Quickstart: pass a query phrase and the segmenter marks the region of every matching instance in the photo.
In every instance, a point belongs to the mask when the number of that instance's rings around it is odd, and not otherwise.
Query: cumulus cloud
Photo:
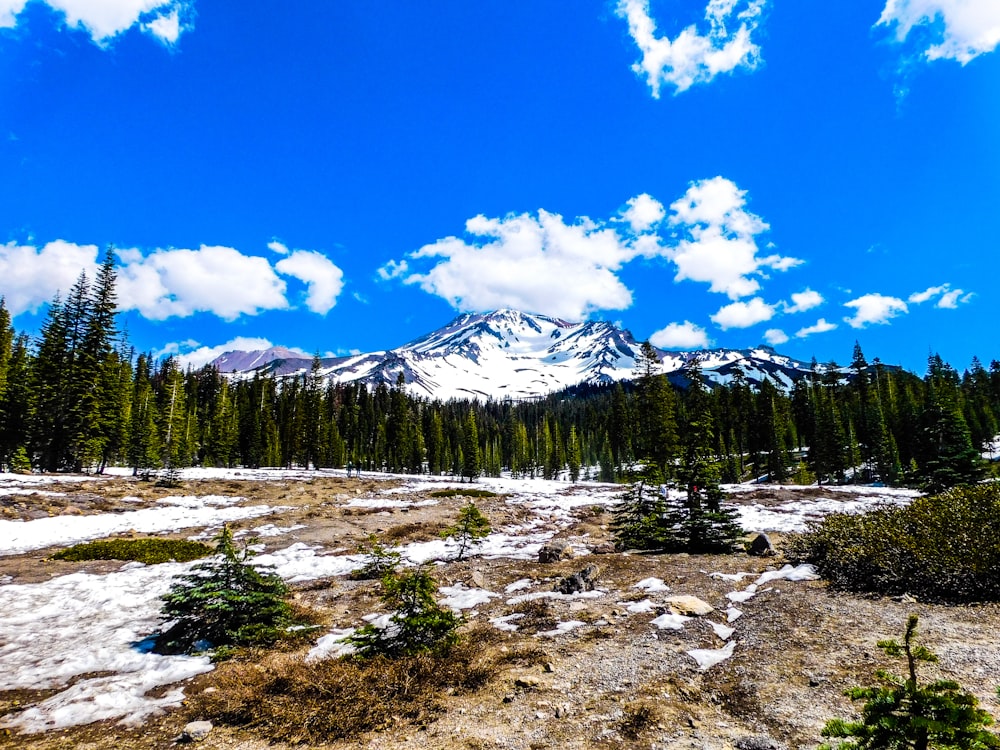
[[[894,27],[897,40],[903,43],[918,26],[924,33],[920,35],[923,56],[929,60],[944,59],[956,60],[964,66],[979,55],[994,51],[1000,42],[1000,4],[995,0],[888,0],[878,21],[877,26]]]
[[[198,249],[161,249],[145,254],[137,249],[118,250],[117,285],[119,310],[135,310],[148,319],[161,320],[172,317],[186,317],[199,312],[210,313],[227,320],[264,311],[289,308],[286,283],[278,273],[300,280],[306,284],[305,305],[313,312],[324,313],[332,308],[342,287],[342,271],[319,253],[297,250],[274,266],[265,258],[247,255],[231,247],[202,246]],[[97,245],[80,245],[59,239],[41,247],[11,243],[0,247],[0,278],[4,279],[3,292],[12,315],[35,310],[61,292],[66,293],[82,271],[93,279],[99,266]]]
[[[121,33],[135,26],[169,46],[175,44],[182,33],[190,29],[191,3],[186,0],[35,0],[47,4],[54,10],[63,14],[67,27],[84,29],[95,43],[104,46]],[[27,4],[27,0],[0,0],[0,27],[15,28],[20,13]]]
[[[98,267],[98,247],[94,245],[80,245],[56,239],[40,248],[12,243],[0,246],[0,277],[3,281],[2,290],[6,305],[12,316],[27,312],[33,312],[60,292],[65,295],[83,271],[93,280]]]
[[[325,314],[336,305],[336,301],[343,287],[343,272],[325,256],[315,251],[296,250],[287,257],[278,262],[274,267],[279,273],[296,278],[306,283],[307,287],[305,302],[308,309],[315,313]]]
[[[656,24],[651,16],[648,0],[619,0],[616,11],[619,16],[627,21],[630,35],[643,55],[632,67],[634,73],[645,78],[654,98],[659,98],[662,86],[672,86],[675,94],[685,91],[695,84],[711,82],[717,75],[741,68],[753,71],[760,62],[760,47],[750,39],[761,21],[766,0],[709,0],[704,15],[708,30],[702,33],[695,24],[686,27],[672,40],[666,36],[658,36]]]
[[[865,295],[843,304],[846,307],[853,308],[856,313],[852,316],[843,318],[852,328],[863,328],[872,324],[885,324],[898,315],[908,313],[908,306],[903,300],[898,298],[875,293]]]
[[[613,222],[597,222],[585,217],[568,224],[559,214],[539,210],[537,215],[524,214],[495,218],[480,215],[466,221],[467,240],[452,236],[422,247],[409,255],[410,261],[433,261],[434,265],[425,272],[412,271],[406,261],[392,261],[378,270],[382,279],[401,277],[404,283],[417,285],[426,292],[442,297],[458,310],[471,311],[510,307],[577,320],[585,318],[593,311],[626,309],[632,302],[632,294],[617,275],[623,264],[640,256],[650,257],[662,251],[655,235],[620,233]]]
[[[785,343],[789,341],[789,338],[782,329],[768,329],[764,334],[764,338],[767,343],[773,346],[777,346]]]
[[[767,304],[761,297],[755,297],[746,302],[735,302],[721,308],[710,317],[714,323],[724,330],[735,328],[746,328],[771,319],[775,313],[775,306]]]
[[[943,309],[957,309],[958,305],[969,302],[974,295],[961,289],[952,289],[950,284],[945,284],[938,286],[933,286],[921,292],[912,293],[907,300],[914,304],[922,304],[937,298],[935,307]]]
[[[186,317],[198,312],[208,312],[231,321],[242,315],[254,315],[266,310],[289,308],[285,282],[278,277],[266,258],[245,255],[233,248],[218,246],[203,246],[197,250],[185,249],[157,250],[144,256],[136,250],[118,253],[124,264],[118,268],[118,292],[120,307],[124,310],[134,309],[148,319],[161,320],[172,317]]]
[[[807,311],[823,304],[825,300],[821,294],[808,288],[799,293],[791,294],[792,304],[785,307],[785,312],[791,314]]]
[[[644,232],[660,222],[665,216],[664,205],[647,194],[643,193],[629,200],[626,205],[627,207],[622,213],[623,218],[629,223],[633,231],[637,233]]]
[[[775,255],[759,257],[756,237],[770,228],[759,216],[746,210],[746,192],[727,179],[720,176],[692,183],[683,197],[671,204],[672,214],[668,222],[682,231],[683,239],[665,253],[677,266],[676,281],[687,279],[709,283],[711,291],[724,293],[734,300],[755,294],[761,288],[757,278],[767,269],[783,271],[800,264],[801,260]]]
[[[817,323],[811,326],[805,327],[796,332],[795,337],[798,338],[805,338],[814,334],[827,332],[837,329],[837,324],[827,322],[824,318],[820,318]]]
[[[290,252],[289,248],[283,243],[275,239],[268,243],[267,244],[268,249],[277,254],[287,256]]]
[[[703,328],[686,320],[682,323],[671,323],[664,328],[653,333],[649,338],[650,343],[657,347],[666,349],[690,350],[707,348],[712,344]]]

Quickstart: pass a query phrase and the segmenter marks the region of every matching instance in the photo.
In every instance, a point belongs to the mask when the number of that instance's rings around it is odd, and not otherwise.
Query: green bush
[[[882,507],[863,514],[834,514],[813,525],[805,533],[787,539],[785,552],[792,562],[810,562],[835,588],[892,595],[907,593],[926,601],[957,602],[993,601],[1000,599],[1000,485],[990,484],[956,488],[938,495],[919,498],[907,507]]]
[[[985,729],[993,723],[992,717],[978,706],[978,700],[954,681],[938,680],[923,684],[919,683],[918,668],[920,662],[929,663],[938,662],[937,656],[924,646],[915,643],[917,615],[909,615],[903,645],[893,640],[880,641],[877,645],[889,656],[906,659],[907,673],[902,677],[879,669],[876,675],[882,685],[871,687],[853,687],[846,693],[852,700],[865,700],[860,721],[830,720],[821,732],[824,737],[853,739],[833,745],[822,745],[820,750],[927,750],[931,749],[982,750],[1000,747],[1000,739]]]
[[[75,545],[52,555],[52,559],[67,561],[111,560],[136,561],[148,564],[157,564],[171,561],[186,562],[202,558],[212,553],[213,547],[195,541],[152,538],[124,539],[101,540]]]
[[[296,624],[291,607],[285,599],[289,591],[283,581],[274,573],[259,571],[248,562],[252,554],[245,546],[243,550],[236,549],[231,529],[226,525],[216,538],[215,555],[194,566],[191,572],[180,579],[163,598],[164,604],[162,616],[168,625],[167,629],[156,637],[154,650],[164,654],[190,653],[233,646],[271,645],[288,634],[290,626]]]
[[[380,579],[394,572],[396,568],[401,562],[401,554],[383,546],[375,534],[370,534],[365,543],[359,546],[358,552],[364,556],[362,567],[352,572],[349,577],[354,580],[367,580]]]
[[[488,519],[471,500],[467,505],[460,509],[455,524],[442,530],[439,535],[443,538],[453,537],[459,546],[456,558],[460,562],[468,550],[477,540],[484,538],[490,533],[491,527]]]
[[[437,583],[427,570],[419,568],[398,574],[392,573],[382,579],[382,601],[392,612],[388,626],[381,629],[369,623],[358,630],[348,641],[355,646],[358,658],[411,656],[419,653],[446,651],[458,641],[457,629],[462,619],[435,601],[434,596],[437,591]]]
[[[430,493],[430,497],[437,498],[462,497],[479,498],[487,498],[498,497],[497,493],[481,489],[456,489],[452,488],[433,491]]]

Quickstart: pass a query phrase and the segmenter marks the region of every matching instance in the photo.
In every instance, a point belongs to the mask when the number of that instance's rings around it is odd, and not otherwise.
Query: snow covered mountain
[[[486,314],[462,314],[446,326],[394,350],[321,360],[323,377],[339,382],[360,380],[370,384],[394,384],[401,372],[410,394],[442,399],[459,398],[526,399],[583,383],[604,384],[634,377],[640,346],[631,333],[606,322],[571,323],[555,318],[509,310],[498,310]],[[665,374],[682,381],[687,364],[698,356],[706,379],[720,384],[730,381],[739,367],[752,383],[766,379],[785,389],[809,370],[809,365],[777,354],[767,346],[749,350],[710,350],[698,352],[675,352],[658,350]],[[226,352],[212,363],[224,372],[248,375],[258,370],[286,376],[309,371],[311,360],[277,348],[256,352]]]

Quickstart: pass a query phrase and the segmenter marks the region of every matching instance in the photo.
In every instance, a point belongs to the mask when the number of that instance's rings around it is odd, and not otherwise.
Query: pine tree
[[[689,383],[685,406],[686,416],[683,432],[680,465],[678,469],[678,483],[686,494],[685,516],[681,524],[680,542],[685,551],[696,553],[733,552],[744,531],[737,523],[735,511],[721,507],[723,493],[719,485],[720,476],[719,463],[714,453],[716,442],[708,392],[701,374],[700,363],[695,359],[689,366]]]
[[[358,629],[347,641],[355,647],[358,658],[370,658],[376,656],[398,657],[446,650],[459,640],[457,632],[461,619],[449,610],[440,606],[434,599],[438,584],[424,568],[391,575],[382,578],[382,602],[391,612],[388,625],[382,629],[371,623]]]
[[[467,479],[471,482],[480,476],[481,470],[480,451],[477,424],[474,412],[470,408],[463,426],[462,435],[461,476]]]
[[[668,503],[662,474],[656,464],[647,464],[632,473],[632,480],[613,507],[610,528],[617,550],[633,549],[648,550],[667,549],[676,546],[676,535],[686,514],[675,504]]]
[[[637,419],[636,458],[641,461],[651,461],[656,464],[662,474],[669,475],[669,466],[677,451],[677,436],[674,394],[665,376],[659,372],[660,363],[655,351],[648,341],[642,343],[640,355],[636,365],[637,383],[636,408]]]
[[[575,426],[571,426],[568,440],[567,455],[567,460],[571,481],[575,483],[579,480],[582,460],[580,446]]]
[[[877,646],[889,656],[906,658],[908,674],[899,677],[881,669],[876,674],[883,685],[869,688],[856,687],[846,691],[852,700],[865,700],[861,721],[830,720],[821,733],[825,737],[853,739],[833,745],[823,745],[820,750],[943,750],[983,750],[1000,747],[1000,738],[986,730],[993,720],[985,711],[979,708],[977,699],[952,680],[937,680],[929,684],[919,684],[917,664],[938,662],[937,656],[924,646],[915,643],[918,615],[909,615],[903,645],[894,640],[880,641]]]
[[[248,547],[240,551],[234,542],[232,530],[227,524],[216,538],[215,555],[195,565],[190,572],[179,580],[164,597],[163,620],[171,624],[167,630],[157,636],[155,650],[161,653],[189,653],[233,645],[242,646],[273,643],[282,636],[284,626],[292,624],[291,609],[285,598],[290,590],[276,574],[260,571],[249,562],[252,554]]]
[[[471,500],[467,505],[463,506],[460,510],[455,524],[441,531],[441,538],[454,538],[458,545],[456,560],[461,561],[468,550],[477,540],[484,538],[490,533],[491,527],[488,519]]]
[[[352,572],[350,577],[355,580],[365,580],[380,579],[395,572],[402,560],[401,554],[382,545],[378,538],[375,534],[370,534],[365,543],[359,545],[358,552],[362,557],[362,563],[361,567]]]

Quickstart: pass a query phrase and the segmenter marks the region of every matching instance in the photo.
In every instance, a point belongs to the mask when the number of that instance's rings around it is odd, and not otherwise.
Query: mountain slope
[[[445,326],[394,350],[321,360],[321,375],[339,382],[359,380],[369,384],[394,384],[401,373],[409,393],[438,399],[461,398],[523,399],[536,397],[580,383],[605,384],[633,377],[640,346],[629,332],[606,322],[571,323],[555,318],[509,310],[500,310],[483,314],[462,314]],[[767,379],[784,389],[808,371],[808,365],[780,355],[766,347],[750,350],[711,350],[700,352],[658,351],[664,372],[678,378],[692,359],[699,356],[705,377],[716,384],[730,381],[739,367],[752,383]],[[283,376],[309,371],[311,360],[295,356],[280,356],[284,353],[267,350],[260,352],[228,352],[212,362],[224,372],[249,374],[261,370]]]

